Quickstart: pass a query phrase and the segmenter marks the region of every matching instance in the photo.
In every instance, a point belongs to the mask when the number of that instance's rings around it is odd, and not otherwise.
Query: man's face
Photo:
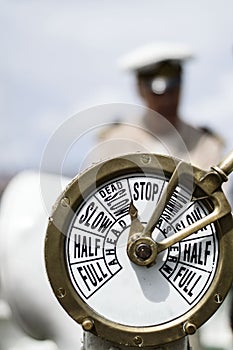
[[[159,113],[167,119],[173,124],[175,124],[175,120],[177,117],[177,112],[179,103],[180,89],[180,85],[178,85],[167,90],[165,90],[165,92],[161,94],[154,93],[148,84],[146,84],[143,80],[139,80],[139,92],[145,102],[147,107]]]

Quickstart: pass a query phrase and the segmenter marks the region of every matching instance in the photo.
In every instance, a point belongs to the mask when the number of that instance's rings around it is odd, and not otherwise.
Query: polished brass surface
[[[185,163],[181,161],[177,164],[177,165],[169,181],[154,210],[148,222],[143,231],[143,235],[147,236],[151,236],[152,233],[155,227],[160,216],[178,184],[179,176],[182,171],[184,174],[186,169],[190,170],[190,166]]]
[[[135,233],[135,234],[131,236],[130,240],[128,242],[127,249],[127,253],[131,261],[140,266],[145,266],[150,267],[154,265],[155,264],[158,250],[157,249],[156,243],[151,237],[141,236],[140,237],[140,233]],[[144,259],[138,254],[139,249],[143,244],[145,249],[151,252],[150,253],[148,257]]]
[[[218,164],[218,168],[222,170],[225,174],[227,177],[233,170],[233,151],[232,151]]]
[[[200,301],[186,313],[178,318],[157,326],[137,327],[130,325],[125,326],[111,321],[97,313],[86,303],[73,287],[67,271],[65,252],[66,235],[70,222],[78,208],[83,202],[88,194],[97,186],[102,185],[118,176],[127,174],[142,173],[150,174],[157,173],[170,179],[180,161],[170,157],[150,154],[131,154],[106,161],[96,165],[74,179],[57,201],[54,207],[53,212],[49,220],[45,243],[45,259],[48,276],[55,295],[65,310],[75,321],[94,334],[121,345],[132,347],[152,347],[178,340],[191,333],[205,323],[221,304],[232,284],[233,268],[233,241],[232,237],[233,231],[233,224],[230,207],[222,191],[221,186],[223,179],[213,168],[209,173],[195,167],[191,167],[191,171],[183,171],[183,182],[190,182],[191,176],[194,183],[192,201],[203,201],[207,207],[211,208],[210,214],[190,228],[181,231],[172,241],[168,239],[158,243],[158,251],[167,247],[203,226],[213,222],[216,229],[219,245],[219,256],[216,274],[210,287]],[[155,252],[157,253],[157,244],[143,239],[152,238],[141,235],[144,229],[137,217],[136,211],[131,205],[131,227],[129,239],[136,248],[132,249],[138,260],[137,249],[140,244],[145,244],[156,248]],[[227,175],[232,171],[232,161],[228,160],[219,166]],[[152,221],[156,221],[162,207],[155,213]],[[139,233],[139,238],[134,235]]]

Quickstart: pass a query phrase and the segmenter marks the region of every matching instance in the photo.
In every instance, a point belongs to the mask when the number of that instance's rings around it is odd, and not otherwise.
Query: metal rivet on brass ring
[[[147,154],[143,154],[141,158],[142,162],[145,164],[149,164],[151,161],[151,156]]]
[[[64,298],[66,294],[66,290],[62,287],[61,287],[57,289],[56,296],[59,298]]]
[[[82,328],[86,331],[90,331],[93,327],[94,323],[92,319],[88,318],[87,318],[83,320],[82,324]]]
[[[197,329],[196,325],[188,321],[184,324],[184,329],[185,333],[191,335],[195,333]]]
[[[65,197],[61,199],[61,205],[64,207],[68,207],[70,205],[70,201],[68,197]]]
[[[135,336],[134,339],[133,338],[135,344],[137,345],[141,345],[143,343],[143,339],[139,336]]]

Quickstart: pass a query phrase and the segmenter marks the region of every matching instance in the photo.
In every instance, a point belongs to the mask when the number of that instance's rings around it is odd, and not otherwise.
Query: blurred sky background
[[[116,63],[120,56],[142,45],[158,41],[178,42],[190,45],[196,54],[196,59],[186,64],[185,77],[181,113],[182,117],[196,125],[209,126],[227,139],[227,148],[232,149],[233,106],[233,0],[160,1],[156,0],[91,0],[0,0],[0,42],[1,46],[0,63],[0,111],[1,117],[0,140],[0,173],[10,173],[26,168],[38,168],[43,151],[50,137],[59,125],[72,115],[89,107],[106,103],[118,102],[143,104],[136,95],[133,77],[128,73],[120,71]]]

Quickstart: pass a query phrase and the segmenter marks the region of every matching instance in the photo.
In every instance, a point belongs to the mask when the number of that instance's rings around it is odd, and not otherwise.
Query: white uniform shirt
[[[205,170],[209,170],[210,166],[218,164],[222,158],[223,154],[224,145],[221,139],[207,130],[196,128],[182,121],[179,121],[178,130],[171,126],[169,127],[169,131],[162,133],[153,133],[152,130],[148,130],[142,120],[138,124],[134,125],[133,124],[119,123],[106,128],[104,132],[99,135],[98,145],[96,147],[91,153],[90,157],[92,161],[98,161],[106,159],[110,157],[121,155],[134,152],[142,152],[162,154],[179,158],[196,166]]]

